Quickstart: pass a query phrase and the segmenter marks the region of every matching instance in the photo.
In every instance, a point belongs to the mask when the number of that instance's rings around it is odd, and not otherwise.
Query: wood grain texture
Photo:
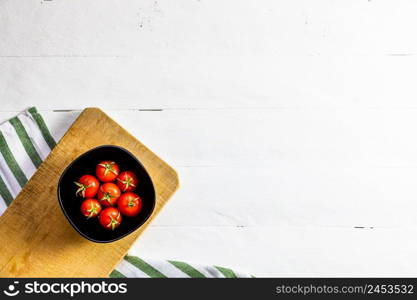
[[[2,238],[0,262],[0,276],[5,277],[106,277],[127,252],[130,247],[164,205],[178,187],[178,177],[175,171],[141,143],[100,110],[96,108],[88,108],[81,114],[21,192],[6,212],[0,219],[0,234]],[[110,144],[122,146],[132,152],[143,164],[149,173],[155,185],[157,198],[155,210],[151,218],[140,228],[130,235],[116,242],[108,244],[99,244],[88,241],[79,235],[71,226],[62,213],[56,196],[57,182],[64,169],[70,162],[83,153],[92,148],[104,144]],[[100,263],[96,261],[100,256]]]

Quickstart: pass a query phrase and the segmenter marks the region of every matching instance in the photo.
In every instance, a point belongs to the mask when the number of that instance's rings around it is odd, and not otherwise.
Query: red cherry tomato
[[[99,218],[99,222],[102,227],[113,230],[118,227],[121,223],[122,219],[120,212],[115,208],[114,207],[110,207],[105,209],[100,213]]]
[[[82,196],[84,198],[93,198],[97,193],[99,186],[99,182],[94,176],[88,175],[84,175],[77,181],[79,182],[74,182],[78,188],[76,192],[76,195]]]
[[[96,167],[96,175],[99,180],[103,182],[111,182],[115,180],[119,174],[119,167],[115,162],[111,161],[101,161]]]
[[[137,194],[130,192],[128,192],[121,195],[118,201],[118,208],[121,213],[126,216],[131,217],[135,216],[141,211],[142,207],[142,200]]]
[[[100,203],[101,204],[106,207],[114,206],[119,198],[121,193],[120,190],[116,184],[112,183],[105,183],[100,186],[100,187],[98,191],[97,197]]]
[[[95,199],[90,198],[83,201],[81,205],[81,213],[89,219],[89,218],[96,217],[101,211],[101,206],[99,202]]]
[[[125,172],[121,172],[119,176],[117,178],[117,184],[120,189],[124,192],[130,192],[135,190],[137,186],[138,182],[138,180],[136,176],[133,172],[129,171],[123,171]]]

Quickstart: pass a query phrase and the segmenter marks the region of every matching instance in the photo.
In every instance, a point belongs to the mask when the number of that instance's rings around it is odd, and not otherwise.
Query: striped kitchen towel
[[[11,203],[39,166],[56,144],[43,119],[34,106],[19,114],[15,117],[0,124],[0,215],[6,210],[7,206]],[[127,255],[110,275],[110,277],[120,277],[161,278],[161,277],[222,278],[251,277],[241,273],[235,272],[230,269],[216,266],[205,266],[176,261],[156,260],[147,260],[133,256]]]

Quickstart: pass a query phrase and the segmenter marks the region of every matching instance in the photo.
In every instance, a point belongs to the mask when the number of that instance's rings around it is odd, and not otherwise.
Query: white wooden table
[[[417,40],[415,36],[417,5],[416,1],[345,0],[292,1],[148,0],[51,0],[1,0],[0,8],[0,119],[5,119],[30,106],[38,106],[58,140],[85,106],[99,106],[179,171],[182,187],[131,251],[144,257],[173,259],[228,266],[260,276],[417,276]]]

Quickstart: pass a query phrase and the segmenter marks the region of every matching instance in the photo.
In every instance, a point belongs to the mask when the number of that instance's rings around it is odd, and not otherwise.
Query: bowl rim
[[[132,233],[141,227],[152,215],[155,209],[156,203],[156,191],[153,183],[152,178],[147,170],[139,160],[128,150],[120,146],[105,144],[93,148],[81,154],[71,161],[71,162],[62,172],[58,181],[57,188],[57,197],[62,211],[66,218],[74,229],[82,236],[88,240],[97,243],[109,243],[114,242],[123,238]],[[140,222],[138,224],[133,230],[129,231],[122,235],[113,239],[109,240],[97,240],[88,236],[81,231],[79,229],[76,224],[72,221],[70,217],[67,213],[63,205],[60,194],[61,185],[63,177],[72,166],[77,161],[81,158],[94,151],[101,148],[116,148],[123,151],[129,155],[144,169],[150,180],[150,184],[153,191],[154,196],[152,200],[152,207],[149,214]]]

